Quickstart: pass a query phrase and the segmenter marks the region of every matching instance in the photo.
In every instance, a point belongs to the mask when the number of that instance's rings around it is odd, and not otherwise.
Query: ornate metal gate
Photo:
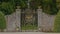
[[[25,9],[27,10],[21,11],[21,30],[24,31],[22,30],[27,31],[33,31],[37,30],[38,25],[37,18],[38,20],[37,15],[37,11],[34,11],[30,9]]]

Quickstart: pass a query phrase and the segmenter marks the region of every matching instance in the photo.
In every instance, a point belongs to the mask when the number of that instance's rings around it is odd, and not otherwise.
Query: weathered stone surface
[[[38,10],[38,30],[40,28],[41,31],[52,31],[53,29],[54,22],[55,16],[56,15],[48,15],[42,12],[42,9],[38,9],[37,12]]]
[[[38,15],[37,19],[38,17],[38,30],[43,31],[52,31],[53,30],[53,26],[55,17],[55,15],[48,15],[42,12],[42,9],[37,9]],[[21,23],[20,25],[21,21],[21,10],[20,9],[16,9],[16,13],[15,11],[13,14],[5,16],[6,17],[7,25],[7,30],[10,31],[15,31],[18,26],[19,30],[20,28]]]
[[[20,9],[16,9],[16,12],[12,13],[14,14],[8,15],[5,16],[7,24],[7,31],[15,31],[17,27],[20,29],[20,23],[21,21],[20,20],[21,16],[20,18],[21,14],[20,15],[21,11]]]

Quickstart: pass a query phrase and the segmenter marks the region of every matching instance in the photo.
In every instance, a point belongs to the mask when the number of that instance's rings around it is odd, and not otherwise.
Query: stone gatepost
[[[16,13],[16,21],[15,26],[16,24],[16,30],[19,31],[20,31],[21,27],[20,28],[21,20],[21,11],[20,6],[17,6]]]
[[[37,12],[38,16],[38,30],[40,31],[41,30],[42,22],[42,10],[39,6],[37,10],[38,14]]]

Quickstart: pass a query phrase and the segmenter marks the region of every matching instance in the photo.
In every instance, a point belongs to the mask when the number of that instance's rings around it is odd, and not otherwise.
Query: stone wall
[[[53,31],[54,22],[55,16],[56,15],[48,15],[42,12],[42,9],[38,9],[37,12],[38,10],[38,27],[40,30],[41,31]]]
[[[37,19],[38,17],[38,30],[43,31],[52,31],[53,29],[53,27],[55,15],[48,15],[42,12],[42,9],[37,9],[38,15]],[[15,31],[17,27],[21,30],[20,28],[21,18],[21,9],[16,9],[16,12],[12,13],[14,14],[8,15],[5,16],[7,24],[7,31]]]
[[[20,21],[21,17],[20,19],[21,14],[21,10],[20,9],[16,9],[16,12],[12,13],[14,14],[8,15],[5,16],[7,24],[7,31],[15,31],[18,27],[20,30],[20,25],[21,19]]]

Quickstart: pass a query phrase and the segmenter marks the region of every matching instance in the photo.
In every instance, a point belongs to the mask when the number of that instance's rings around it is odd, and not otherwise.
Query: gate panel
[[[38,25],[36,24],[38,24],[37,21],[37,12],[29,9],[28,9],[24,11],[22,11],[21,16],[22,20],[21,25],[21,29],[27,31],[32,31],[37,30]]]

